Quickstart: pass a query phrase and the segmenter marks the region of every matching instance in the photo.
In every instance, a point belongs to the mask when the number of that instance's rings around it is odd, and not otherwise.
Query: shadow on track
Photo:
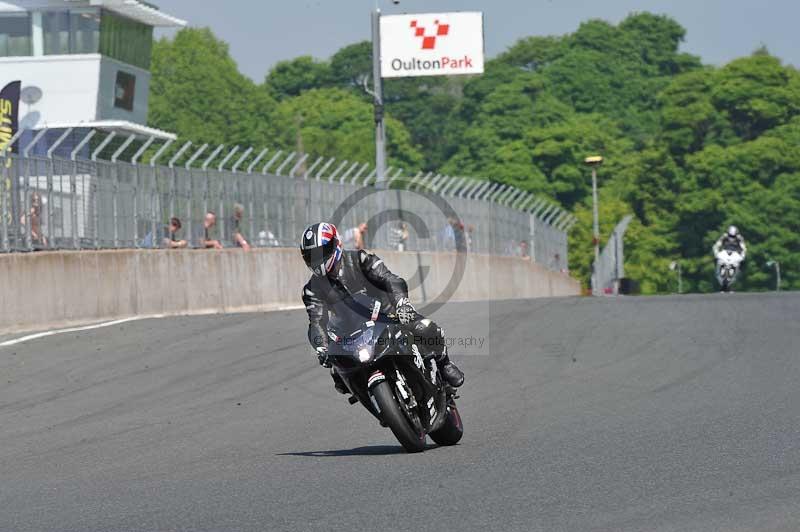
[[[349,449],[321,451],[292,452],[284,453],[277,453],[276,456],[291,456],[314,457],[333,457],[356,456],[374,456],[400,454],[406,454],[405,450],[400,446],[392,446],[381,445],[377,446],[368,446]]]

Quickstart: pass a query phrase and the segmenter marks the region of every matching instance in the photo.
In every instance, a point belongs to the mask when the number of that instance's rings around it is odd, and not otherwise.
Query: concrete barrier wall
[[[0,255],[0,333],[41,329],[55,326],[144,315],[260,311],[300,305],[300,291],[310,275],[295,248],[255,249],[248,253],[238,250],[135,250],[52,252]],[[568,296],[580,294],[580,284],[568,275],[549,271],[529,261],[516,258],[481,255],[462,256],[463,275],[453,291],[446,289],[458,268],[459,256],[453,253],[380,252],[381,257],[391,269],[409,279],[422,272],[423,285],[412,283],[411,298],[416,302],[435,299],[472,300]]]

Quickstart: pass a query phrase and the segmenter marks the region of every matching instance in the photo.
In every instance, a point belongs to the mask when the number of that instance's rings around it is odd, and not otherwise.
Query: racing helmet
[[[309,226],[304,232],[301,238],[300,251],[305,263],[315,276],[324,276],[334,270],[341,260],[342,254],[342,242],[334,225],[330,223],[321,222]]]
[[[727,235],[732,238],[738,236],[739,232],[738,228],[736,226],[732,225],[728,227],[727,231]]]

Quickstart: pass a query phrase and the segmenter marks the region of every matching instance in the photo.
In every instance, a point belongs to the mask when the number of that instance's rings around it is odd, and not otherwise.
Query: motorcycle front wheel
[[[403,412],[394,393],[392,384],[388,380],[384,380],[378,384],[372,389],[372,393],[379,406],[383,420],[389,427],[397,439],[406,451],[411,453],[424,451],[426,437],[425,433],[417,430]]]

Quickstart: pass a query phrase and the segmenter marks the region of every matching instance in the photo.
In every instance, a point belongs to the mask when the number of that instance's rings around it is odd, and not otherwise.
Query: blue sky
[[[486,48],[488,56],[494,56],[522,36],[560,34],[574,31],[582,20],[600,18],[616,23],[633,11],[648,11],[672,16],[688,30],[684,50],[701,56],[705,63],[722,64],[736,57],[747,55],[762,44],[787,63],[800,65],[800,40],[797,28],[800,21],[800,0],[493,0],[488,2],[475,0],[401,0],[398,7],[388,0],[379,0],[380,8],[386,13],[480,10],[485,12]],[[376,4],[376,0],[228,0],[224,2],[204,0],[155,0],[161,9],[189,21],[192,26],[209,26],[221,38],[230,44],[232,54],[244,73],[260,82],[275,62],[303,55],[327,58],[344,45],[370,38],[369,14]]]

